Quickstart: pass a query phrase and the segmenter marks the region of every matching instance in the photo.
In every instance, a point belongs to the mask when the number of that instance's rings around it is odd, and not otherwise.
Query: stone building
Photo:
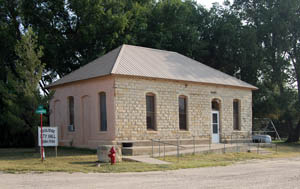
[[[54,96],[50,102],[50,125],[59,127],[59,141],[60,145],[95,148],[102,144],[116,144],[147,141],[154,139],[172,140],[178,138],[189,140],[193,137],[203,138],[218,143],[233,133],[246,133],[252,130],[252,91],[258,88],[175,52],[166,51],[129,45],[123,45],[51,84],[48,88],[55,91]]]

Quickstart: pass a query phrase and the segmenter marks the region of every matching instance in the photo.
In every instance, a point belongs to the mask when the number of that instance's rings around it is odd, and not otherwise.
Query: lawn
[[[55,153],[53,148],[46,148],[46,160],[42,163],[38,152],[34,149],[0,149],[0,171],[13,173],[26,172],[47,172],[51,171],[62,172],[82,172],[86,173],[91,172],[100,172],[104,173],[113,172],[133,172],[156,171],[172,170],[177,169],[202,167],[215,166],[225,166],[237,162],[254,159],[276,158],[283,157],[289,157],[300,156],[300,144],[290,144],[278,143],[278,153],[269,149],[272,153],[268,154],[246,153],[207,154],[185,155],[180,157],[178,162],[177,157],[172,156],[161,159],[172,163],[169,165],[154,165],[136,162],[129,162],[123,161],[112,166],[108,163],[101,163],[99,167],[95,150],[80,149],[72,148],[58,148],[58,157],[55,157]]]
[[[278,152],[277,156],[282,157],[280,156],[285,157],[299,156],[300,154],[300,142],[296,143],[288,143],[280,142],[276,142],[276,143],[278,147]]]

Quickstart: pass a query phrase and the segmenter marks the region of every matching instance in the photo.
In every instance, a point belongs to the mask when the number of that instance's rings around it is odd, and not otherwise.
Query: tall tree
[[[41,78],[44,67],[44,63],[43,65],[40,60],[43,55],[42,47],[37,45],[37,38],[34,34],[31,27],[30,26],[26,32],[25,30],[25,34],[21,36],[21,39],[16,45],[15,51],[18,58],[16,61],[16,71],[18,75],[20,83],[21,88],[24,92],[25,95],[30,96],[34,96],[34,95],[38,89],[38,85],[39,81]]]
[[[12,143],[14,143],[11,137],[14,131],[11,127],[15,126],[19,126],[21,122],[17,115],[13,114],[13,107],[18,97],[14,94],[14,86],[12,82],[16,81],[15,80],[15,64],[16,56],[14,50],[16,44],[18,39],[20,39],[19,25],[20,25],[19,19],[20,11],[17,0],[7,1],[9,0],[0,0],[0,52],[1,50],[0,57],[0,146],[8,146]]]
[[[288,36],[289,48],[287,52],[288,54],[288,59],[292,64],[293,69],[292,70],[292,74],[295,79],[291,79],[293,80],[291,81],[296,83],[297,91],[297,95],[298,101],[295,105],[295,109],[297,110],[295,116],[298,117],[298,122],[296,126],[292,126],[290,134],[288,140],[290,142],[294,142],[299,140],[300,134],[300,29],[299,31],[300,25],[300,1],[298,0],[287,0],[284,5],[285,7],[285,11],[288,11],[288,16],[289,17],[285,18],[289,20],[288,27]]]
[[[202,35],[205,27],[208,11],[200,5],[198,5],[193,1],[169,0],[160,0],[154,5],[150,15],[147,21],[147,34],[146,38],[142,43],[143,46],[174,51],[181,53],[194,59],[200,60],[203,55],[208,52],[206,50],[207,43],[202,39]]]
[[[209,53],[207,57],[205,57],[205,63],[210,65],[229,74],[237,77],[255,85],[257,80],[258,74],[257,70],[260,66],[260,57],[259,50],[256,44],[257,38],[254,28],[243,24],[241,19],[235,10],[231,9],[230,5],[222,6],[215,4],[210,10],[208,26],[204,36],[209,44]]]
[[[6,79],[5,81],[1,80],[0,84],[1,98],[1,106],[5,107],[1,109],[0,120],[0,128],[1,132],[0,142],[0,146],[30,146],[34,144],[38,121],[38,116],[34,114],[37,104],[43,101],[38,89],[38,83],[41,78],[41,76],[43,69],[40,59],[42,55],[42,50],[40,46],[37,46],[37,40],[31,28],[29,28],[21,34],[21,38],[17,43],[15,49],[16,60],[14,62],[15,71],[9,69],[7,70]]]
[[[295,93],[297,93],[292,84],[297,78],[296,69],[291,69],[293,66],[292,62],[297,59],[291,57],[293,46],[291,42],[296,35],[291,32],[295,21],[298,19],[297,16],[299,12],[299,0],[290,0],[286,1],[280,0],[260,0],[256,1],[246,0],[235,0],[234,7],[239,11],[241,16],[246,24],[255,28],[258,41],[258,46],[262,49],[263,55],[263,65],[260,70],[261,74],[259,86],[261,88],[255,100],[255,111],[257,115],[270,117],[278,120],[280,124],[286,127],[289,127],[289,141],[299,141],[300,123],[300,116],[295,109],[297,100]],[[299,87],[298,89],[298,97],[299,95]]]

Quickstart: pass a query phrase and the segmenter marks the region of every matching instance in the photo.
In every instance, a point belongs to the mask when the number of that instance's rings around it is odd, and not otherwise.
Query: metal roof
[[[214,84],[233,86],[253,89],[257,89],[256,87],[229,75],[212,68],[185,56],[175,52],[154,49],[129,45],[123,45],[103,56],[82,67],[50,85],[47,87],[51,87],[62,84],[86,79],[108,75],[113,74],[117,75],[140,76],[145,77],[166,79]]]
[[[91,62],[72,72],[58,80],[47,86],[47,88],[51,88],[51,87],[67,83],[83,80],[108,75],[110,74],[115,63],[117,58],[118,58],[120,50],[122,46],[119,47],[100,57]]]

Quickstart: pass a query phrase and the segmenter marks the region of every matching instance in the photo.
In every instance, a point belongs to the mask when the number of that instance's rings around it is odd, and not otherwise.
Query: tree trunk
[[[297,125],[296,128],[293,128],[291,124],[291,130],[290,130],[288,138],[286,142],[297,142],[299,141],[300,133],[300,120],[299,120]]]

